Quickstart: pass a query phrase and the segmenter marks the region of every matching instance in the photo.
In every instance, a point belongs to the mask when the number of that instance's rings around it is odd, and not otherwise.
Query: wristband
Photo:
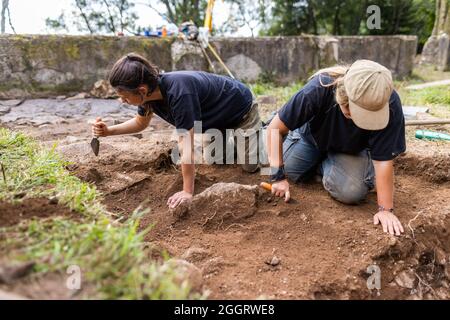
[[[388,211],[388,212],[392,213],[394,212],[394,208],[386,208],[380,205],[378,207],[378,212],[384,211]]]

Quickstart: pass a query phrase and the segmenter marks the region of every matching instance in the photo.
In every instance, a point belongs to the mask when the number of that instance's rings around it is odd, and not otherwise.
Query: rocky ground
[[[57,149],[70,163],[67,168],[81,178],[96,185],[104,193],[104,202],[115,215],[126,217],[139,206],[150,209],[141,222],[142,229],[152,226],[146,237],[153,245],[151,259],[162,259],[165,253],[194,265],[201,275],[193,278],[194,286],[208,292],[211,299],[297,298],[316,299],[450,299],[450,201],[450,147],[448,143],[437,143],[409,139],[407,153],[396,160],[396,211],[405,228],[405,234],[398,238],[383,234],[381,228],[373,225],[372,216],[376,209],[376,194],[371,192],[366,202],[358,206],[346,206],[331,199],[319,183],[315,183],[293,186],[291,202],[287,204],[257,187],[265,178],[259,174],[246,174],[238,166],[198,166],[196,181],[196,194],[192,206],[172,213],[166,206],[167,198],[182,187],[181,172],[170,161],[170,151],[174,144],[170,128],[157,118],[142,134],[122,137],[101,138],[100,156],[95,157],[90,150],[89,142],[91,138],[89,122],[99,116],[112,124],[127,120],[136,112],[134,108],[122,105],[114,100],[87,99],[63,100],[42,100],[26,101],[16,106],[20,101],[3,101],[0,110],[0,125],[24,131],[50,146],[57,144]],[[376,264],[381,269],[381,290],[369,290],[367,286],[368,273],[367,268]],[[12,218],[4,219],[6,224],[18,223]],[[19,293],[26,292],[23,283]]]

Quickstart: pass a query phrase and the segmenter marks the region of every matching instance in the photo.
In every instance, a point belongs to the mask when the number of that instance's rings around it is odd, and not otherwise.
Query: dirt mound
[[[35,199],[26,199],[16,204],[0,202],[0,227],[5,227],[14,225],[23,220],[34,218],[45,218],[55,216],[62,216],[66,215],[71,216],[75,215],[70,210],[63,206],[58,205],[47,199],[41,198]]]
[[[412,153],[408,153],[401,156],[396,159],[396,168],[400,173],[417,176],[420,176],[431,182],[438,183],[450,182],[450,155],[437,154],[433,156],[422,156]]]
[[[150,178],[151,173],[167,170],[172,167],[171,152],[174,144],[169,141],[159,141],[139,139],[131,137],[122,137],[114,140],[106,140],[107,142],[101,140],[100,153],[98,157],[93,154],[90,146],[87,141],[80,142],[61,146],[58,150],[66,160],[71,161],[68,169],[74,172],[80,178],[85,181],[93,183],[101,190],[108,194],[115,193],[125,190]]]
[[[187,217],[195,221],[206,229],[223,229],[229,228],[234,224],[236,224],[251,216],[256,212],[256,208],[258,192],[258,186],[243,185],[235,183],[216,183],[202,192],[194,196],[192,203],[188,206],[183,204],[172,211],[173,216],[178,220]]]
[[[395,293],[391,293],[397,298],[401,298],[407,295],[409,299],[450,299],[450,292],[449,288],[450,280],[450,234],[448,230],[450,229],[450,210],[447,206],[446,210],[438,214],[432,214],[422,211],[408,222],[406,229],[410,231],[406,237],[393,241],[387,249],[374,259],[381,267],[387,280],[390,284],[394,284],[401,289]],[[387,290],[393,291],[392,287]]]

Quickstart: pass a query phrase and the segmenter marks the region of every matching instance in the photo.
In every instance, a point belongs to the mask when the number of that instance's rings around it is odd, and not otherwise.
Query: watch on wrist
[[[391,213],[394,213],[394,208],[386,208],[383,206],[379,205],[378,208],[378,212],[387,211]]]
[[[284,180],[287,178],[286,175],[285,171],[284,166],[279,166],[281,167],[271,167],[270,169],[271,175],[270,180],[272,183],[275,182]]]

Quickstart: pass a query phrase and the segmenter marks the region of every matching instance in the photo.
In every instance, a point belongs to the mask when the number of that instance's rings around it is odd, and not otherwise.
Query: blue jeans
[[[358,154],[354,155],[328,152],[324,153],[319,150],[309,130],[309,125],[307,124],[300,128],[290,132],[283,144],[283,155],[286,173],[291,181],[298,182],[304,182],[313,176],[318,173],[322,175],[322,182],[324,187],[334,199],[346,204],[356,204],[364,200],[367,194],[374,186],[374,168],[368,150],[364,150]]]

